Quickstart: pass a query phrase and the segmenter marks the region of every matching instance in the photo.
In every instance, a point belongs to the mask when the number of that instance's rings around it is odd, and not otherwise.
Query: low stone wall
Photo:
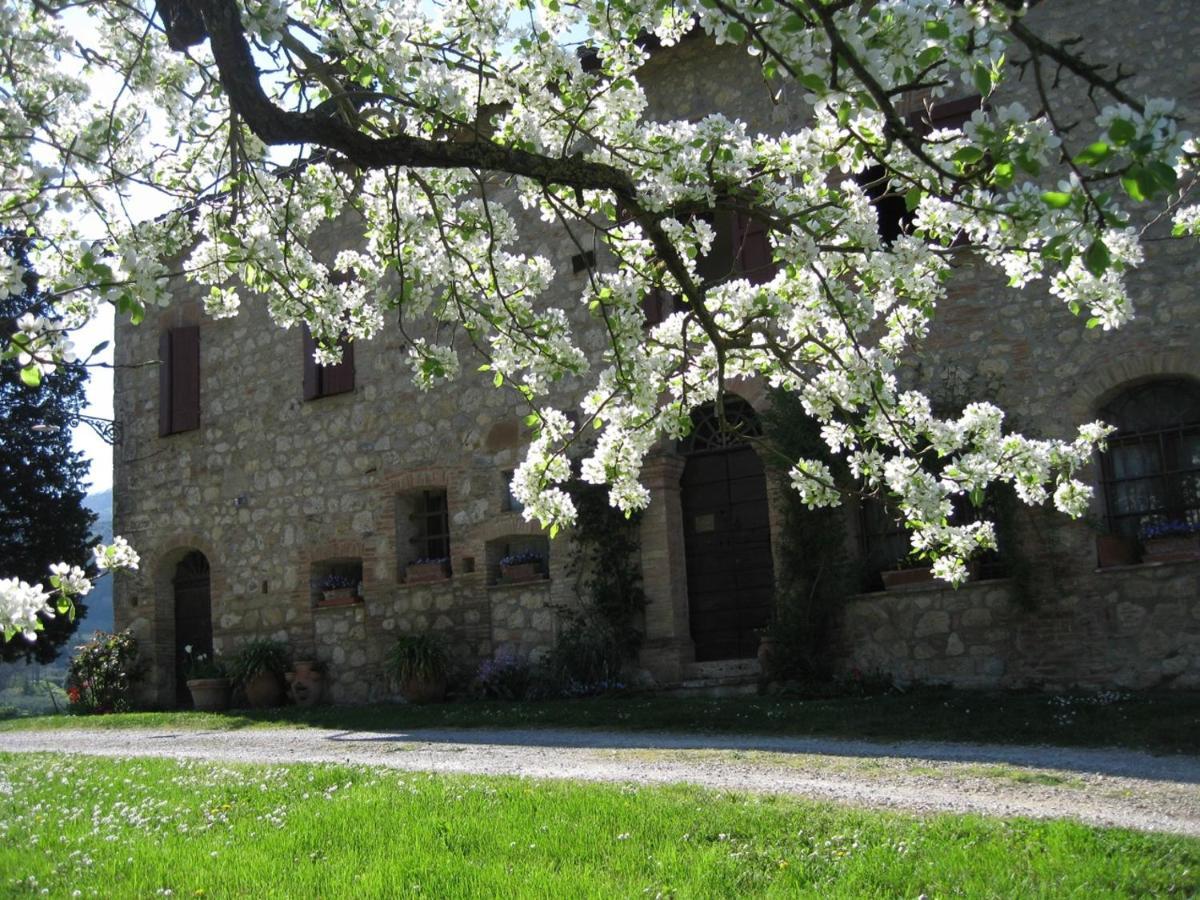
[[[1004,580],[969,583],[957,589],[910,590],[859,595],[846,601],[834,636],[838,669],[882,673],[902,684],[921,683],[976,687],[1105,688],[1200,687],[1200,562],[1150,564],[1101,570],[1059,581],[1053,599],[1027,611],[1016,602],[1014,582]]]
[[[449,645],[453,666],[459,678],[469,678],[481,662],[503,652],[529,659],[551,647],[557,634],[557,615],[551,604],[551,582],[546,580],[525,584],[484,586],[480,576],[459,576],[443,582],[398,586],[355,605],[313,609],[313,624],[317,657],[328,667],[326,700],[346,704],[393,700],[398,697],[387,675],[387,658],[399,635],[433,633],[444,636]]]

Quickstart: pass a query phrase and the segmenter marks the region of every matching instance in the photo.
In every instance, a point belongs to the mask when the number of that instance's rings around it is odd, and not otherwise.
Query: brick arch
[[[1151,354],[1130,355],[1093,370],[1091,377],[1074,393],[1068,402],[1069,422],[1080,423],[1095,419],[1098,410],[1126,389],[1151,380],[1182,377],[1200,381],[1200,356],[1176,351]]]
[[[155,705],[173,706],[175,701],[175,597],[173,581],[178,564],[191,552],[200,552],[209,564],[209,594],[214,637],[217,633],[227,591],[227,580],[223,569],[218,563],[220,558],[206,538],[195,533],[175,533],[162,542],[163,549],[152,555],[151,584],[153,601],[148,646],[143,648],[143,653],[149,664],[150,689]]]

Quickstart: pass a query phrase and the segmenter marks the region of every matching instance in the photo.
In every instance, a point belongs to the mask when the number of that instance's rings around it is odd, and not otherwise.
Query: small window
[[[316,364],[314,356],[317,345],[309,329],[305,325],[303,344],[303,374],[304,400],[310,400],[353,391],[355,386],[354,348],[352,343],[341,341],[342,361],[336,365],[324,366]]]
[[[871,200],[877,212],[879,237],[884,247],[891,246],[900,235],[911,233],[915,213],[908,209],[903,190],[891,185],[887,169],[882,165],[874,165],[863,171],[856,179]],[[918,138],[923,138],[935,130],[961,128],[981,106],[981,97],[977,95],[938,103],[907,116],[907,122]],[[955,242],[956,247],[965,241],[961,235]]]
[[[522,512],[524,508],[523,504],[514,496],[512,489],[512,482],[514,474],[514,470],[505,470],[503,474],[505,487],[505,491],[501,506],[502,511],[509,512]]]
[[[1110,531],[1137,540],[1148,525],[1178,522],[1200,527],[1200,385],[1181,379],[1154,381],[1127,390],[1100,411],[1100,418],[1117,428],[1101,458],[1103,483]]]
[[[447,560],[450,555],[450,539],[447,494],[445,489],[428,489],[398,496],[396,500],[397,559],[400,578],[403,578],[406,567],[415,560]]]
[[[163,436],[198,429],[200,421],[199,329],[196,325],[166,330],[160,336],[159,360],[160,364],[160,413],[159,434]]]
[[[715,234],[710,252],[698,261],[697,271],[705,280],[722,281],[730,277],[746,277],[752,284],[764,283],[774,277],[776,269],[769,240],[769,230],[763,222],[728,210],[721,210],[707,217],[714,230]]]

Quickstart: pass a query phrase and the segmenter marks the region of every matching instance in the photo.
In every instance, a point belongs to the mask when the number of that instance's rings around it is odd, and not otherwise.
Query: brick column
[[[640,534],[643,583],[647,598],[645,614],[645,638],[640,656],[641,665],[660,683],[669,684],[682,680],[685,666],[694,661],[694,646],[690,636],[684,540],[680,490],[680,480],[684,466],[683,458],[671,453],[648,458],[643,471],[643,482],[650,491],[651,500],[641,519]]]

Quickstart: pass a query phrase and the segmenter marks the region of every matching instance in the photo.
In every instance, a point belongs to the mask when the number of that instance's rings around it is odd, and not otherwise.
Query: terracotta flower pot
[[[933,587],[935,580],[932,573],[932,567],[916,567],[914,568],[884,570],[880,573],[886,590],[915,590]]]
[[[422,704],[440,702],[445,699],[446,689],[446,682],[443,678],[438,680],[410,679],[399,684],[399,692],[407,702],[415,704]]]
[[[283,685],[278,675],[270,671],[262,671],[253,676],[244,683],[243,688],[247,702],[252,708],[265,708],[279,706],[283,698]]]
[[[314,661],[296,661],[293,671],[286,673],[285,678],[289,685],[289,693],[294,702],[299,706],[314,706],[320,702],[323,690],[323,676]]]
[[[222,711],[228,709],[230,694],[230,682],[228,678],[214,678],[190,679],[186,682],[192,698],[194,709],[198,711]]]
[[[764,635],[760,639],[757,654],[757,658],[762,675],[769,676],[774,668],[776,656],[778,648],[778,641],[773,637]]]
[[[536,562],[527,562],[507,565],[501,564],[501,572],[502,580],[507,583],[521,583],[543,579],[540,563]]]
[[[1118,566],[1135,565],[1138,561],[1138,555],[1136,543],[1132,540],[1121,535],[1105,534],[1096,534],[1097,564],[1099,568],[1106,568]]]
[[[322,598],[317,604],[324,607],[350,605],[359,602],[359,598],[356,596],[354,588],[338,588],[322,590]]]
[[[411,563],[406,566],[405,573],[405,583],[410,584],[416,584],[427,583],[445,580],[450,578],[449,561],[438,561],[437,562]]]
[[[1200,560],[1200,535],[1191,534],[1167,536],[1144,540],[1143,562],[1173,562],[1195,560]]]

